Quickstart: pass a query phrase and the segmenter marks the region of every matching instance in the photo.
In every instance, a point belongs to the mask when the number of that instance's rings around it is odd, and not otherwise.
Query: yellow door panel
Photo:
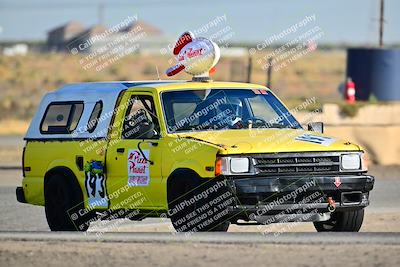
[[[156,119],[159,111],[153,101],[151,93],[141,92],[126,92],[122,98],[121,103],[129,103],[122,108],[118,109],[115,117],[111,135],[112,137],[107,150],[106,160],[107,178],[106,184],[110,200],[110,209],[117,209],[125,208],[130,209],[162,209],[166,207],[166,186],[161,174],[162,158],[161,160],[162,140],[154,135],[154,130],[159,131],[158,129],[145,128],[149,125],[157,123]]]

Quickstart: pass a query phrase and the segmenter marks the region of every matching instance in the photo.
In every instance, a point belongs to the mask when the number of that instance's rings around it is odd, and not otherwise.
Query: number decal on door
[[[103,170],[103,166],[102,162],[98,161],[89,161],[85,166],[85,185],[86,191],[88,198],[88,205],[91,209],[96,208],[108,208],[109,201],[106,192],[106,187],[105,178]]]

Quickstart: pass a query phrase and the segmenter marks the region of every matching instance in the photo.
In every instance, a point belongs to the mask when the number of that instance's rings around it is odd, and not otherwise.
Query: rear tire
[[[44,189],[45,199],[45,213],[48,224],[51,231],[86,231],[89,227],[89,222],[92,213],[90,212],[82,216],[80,215],[84,210],[84,206],[82,192],[78,184],[73,177],[68,177],[58,174],[50,176],[46,181]]]
[[[315,229],[319,232],[358,232],[362,226],[364,215],[364,209],[358,209],[360,210],[348,211],[336,212],[332,213],[330,220],[322,222],[314,222]]]

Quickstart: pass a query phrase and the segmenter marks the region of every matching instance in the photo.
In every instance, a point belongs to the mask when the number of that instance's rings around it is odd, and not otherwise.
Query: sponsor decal
[[[267,90],[259,89],[252,89],[252,91],[256,94],[262,94],[267,95],[268,93],[268,91]]]
[[[308,142],[318,144],[325,145],[323,146],[328,146],[335,142],[335,139],[328,137],[320,136],[309,134],[303,134],[295,138],[295,140],[300,141]]]
[[[194,57],[203,55],[204,49],[205,48],[199,48],[195,49],[190,47],[191,48],[189,48],[182,53],[184,54],[179,55],[178,60],[180,61],[184,61],[186,56],[189,59]]]
[[[150,181],[149,170],[150,163],[143,157],[139,150],[129,150],[127,162],[128,174],[128,185],[131,186],[148,186]],[[144,155],[148,160],[149,156],[149,150],[142,150]]]

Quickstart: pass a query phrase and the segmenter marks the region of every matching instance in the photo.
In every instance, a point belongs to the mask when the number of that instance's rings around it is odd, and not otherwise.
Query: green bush
[[[364,102],[359,101],[351,104],[344,102],[339,103],[340,113],[343,117],[348,117],[352,118],[356,116],[357,116],[359,109],[367,105],[373,104],[377,104],[376,103]]]
[[[358,114],[359,106],[360,105],[352,104],[341,104],[340,107],[340,114],[344,117],[354,117]]]

